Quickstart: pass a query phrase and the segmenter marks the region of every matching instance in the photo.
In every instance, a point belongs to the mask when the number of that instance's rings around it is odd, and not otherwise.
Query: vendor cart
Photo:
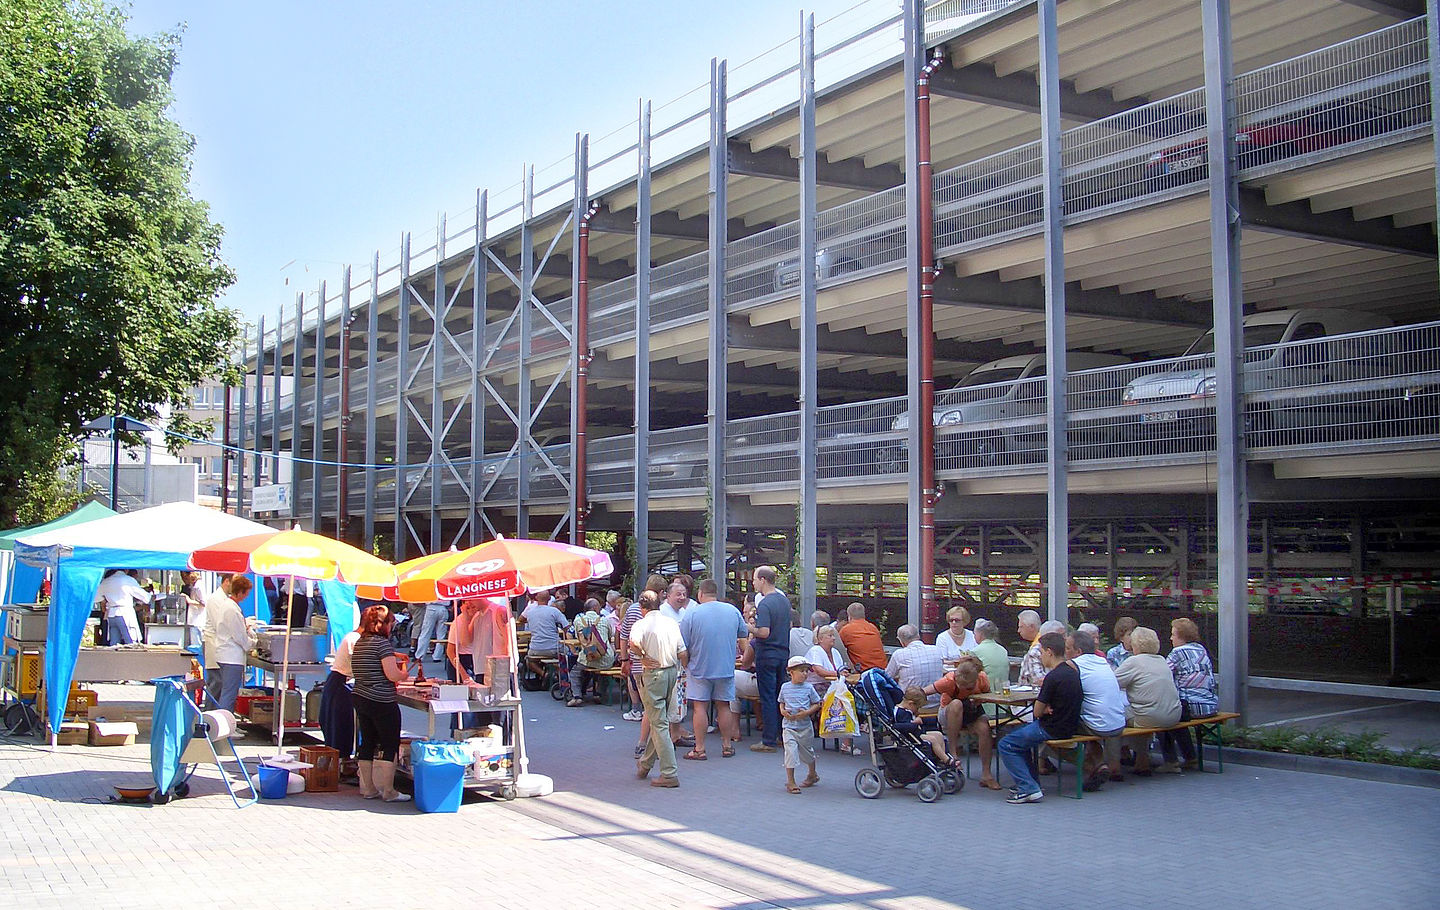
[[[509,715],[507,723],[501,726],[509,728],[510,733],[500,748],[487,749],[484,756],[508,760],[508,764],[502,761],[497,762],[497,767],[480,770],[478,764],[467,770],[464,780],[464,788],[496,793],[505,799],[514,799],[517,794],[517,783],[522,770],[524,728],[520,698],[497,698],[488,701],[472,698],[462,701],[445,701],[406,694],[402,692],[396,696],[399,704],[425,713],[428,722],[427,739],[435,740],[436,718],[460,713],[503,712]],[[409,769],[401,768],[401,773],[410,774]]]

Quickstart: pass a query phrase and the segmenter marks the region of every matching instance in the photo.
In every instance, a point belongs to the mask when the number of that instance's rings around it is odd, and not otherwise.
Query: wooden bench
[[[612,689],[618,686],[619,696],[618,700],[621,707],[626,709],[630,702],[629,691],[625,681],[625,675],[619,666],[613,666],[605,669],[588,671],[593,675],[606,680],[613,680],[612,683],[607,684],[606,689]],[[604,703],[609,704],[609,700],[606,697]]]
[[[1197,754],[1198,767],[1203,773],[1204,767],[1203,749],[1207,738],[1217,746],[1217,773],[1223,773],[1223,723],[1238,718],[1240,714],[1222,712],[1212,715],[1195,718],[1164,727],[1127,727],[1118,735],[1122,738],[1133,736],[1149,736],[1160,733],[1197,730],[1199,740]],[[1046,745],[1053,749],[1060,761],[1059,780],[1063,781],[1063,763],[1068,754],[1076,769],[1076,786],[1074,798],[1081,799],[1083,792],[1083,758],[1085,746],[1090,743],[1100,743],[1102,738],[1094,735],[1080,735],[1064,739],[1047,740]]]

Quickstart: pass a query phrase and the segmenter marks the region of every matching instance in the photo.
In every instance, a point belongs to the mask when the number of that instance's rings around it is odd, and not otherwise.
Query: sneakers
[[[1043,792],[1038,790],[1028,793],[1021,793],[1017,791],[1007,798],[1006,803],[1015,805],[1038,802],[1043,800]]]
[[[718,728],[716,724],[711,724],[707,726],[707,734],[713,734],[717,732]]]
[[[643,712],[638,709],[631,709],[633,710],[623,713],[622,717],[625,721],[638,722],[643,721]]]
[[[1179,764],[1172,762],[1167,762],[1153,768],[1154,772],[1166,774],[1179,774],[1183,773]]]

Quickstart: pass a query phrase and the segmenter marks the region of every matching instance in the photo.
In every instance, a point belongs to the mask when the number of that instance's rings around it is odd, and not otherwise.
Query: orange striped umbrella
[[[336,580],[351,584],[384,586],[394,584],[397,578],[396,567],[389,562],[342,542],[295,528],[266,534],[246,535],[192,551],[190,565],[196,569],[236,573],[244,572],[273,577],[285,576],[310,580]]]
[[[514,597],[529,591],[548,589],[586,581],[594,577],[597,563],[608,558],[600,551],[548,541],[498,538],[468,549],[429,555],[405,562],[396,567],[400,577],[393,590],[382,593],[391,599],[414,603],[478,597]],[[377,594],[377,586],[361,589],[361,596]]]

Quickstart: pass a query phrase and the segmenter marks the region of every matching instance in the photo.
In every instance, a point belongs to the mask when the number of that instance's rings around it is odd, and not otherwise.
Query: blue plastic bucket
[[[283,768],[277,768],[262,764],[258,767],[259,789],[260,797],[266,799],[282,799],[286,796],[289,776],[290,772]]]
[[[414,784],[414,801],[417,808],[426,813],[458,813],[463,792],[463,782],[469,756],[464,748],[457,743],[437,742],[413,742],[412,746],[412,768]]]

